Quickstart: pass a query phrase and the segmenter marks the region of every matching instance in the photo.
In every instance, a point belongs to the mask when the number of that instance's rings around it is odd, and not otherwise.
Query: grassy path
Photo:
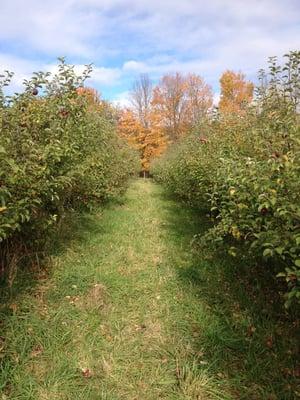
[[[192,213],[164,196],[160,187],[148,181],[139,180],[133,183],[123,203],[113,205],[102,213],[83,217],[74,223],[77,227],[67,249],[55,257],[53,272],[32,290],[25,290],[9,308],[9,315],[4,326],[7,339],[2,346],[3,369],[1,374],[2,394],[1,400],[81,400],[145,400],[168,399],[172,400],[237,399],[293,399],[292,388],[285,389],[287,382],[277,381],[277,366],[272,370],[272,356],[260,341],[256,345],[247,333],[250,327],[258,324],[250,300],[245,299],[245,304],[229,301],[226,286],[222,287],[213,281],[212,276],[205,273],[211,265],[209,258],[200,260],[191,252],[190,242],[199,224]],[[260,323],[261,335],[274,329],[272,323],[267,320]],[[222,293],[209,302],[208,297],[213,290]],[[223,312],[215,311],[222,306]]]

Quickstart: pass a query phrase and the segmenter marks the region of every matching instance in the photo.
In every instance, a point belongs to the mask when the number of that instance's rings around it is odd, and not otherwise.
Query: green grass
[[[167,197],[161,187],[149,181],[139,180],[133,183],[123,201],[111,205],[104,211],[75,218],[65,234],[63,242],[55,245],[56,251],[49,274],[34,282],[20,275],[14,287],[13,297],[8,301],[4,290],[1,311],[2,330],[0,346],[2,367],[0,385],[1,399],[20,400],[81,400],[151,400],[162,399],[177,400],[242,399],[291,400],[297,398],[297,342],[296,337],[297,323],[272,301],[272,295],[259,285],[243,265],[239,265],[241,272],[228,259],[206,252],[193,251],[191,244],[194,235],[207,228],[207,221],[191,210]]]

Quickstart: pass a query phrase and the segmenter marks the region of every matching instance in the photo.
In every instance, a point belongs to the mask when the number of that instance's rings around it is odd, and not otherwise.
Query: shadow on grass
[[[204,351],[213,370],[230,381],[233,389],[233,398],[242,399],[270,399],[291,400],[297,398],[297,384],[300,371],[297,367],[299,346],[297,334],[299,330],[299,315],[295,309],[288,312],[284,309],[282,297],[277,293],[282,289],[266,265],[260,265],[241,259],[237,260],[225,254],[221,254],[211,249],[192,248],[195,235],[204,235],[212,224],[204,213],[191,208],[162,193],[166,221],[164,227],[168,232],[168,236],[175,246],[187,249],[189,256],[183,266],[175,266],[179,281],[186,290],[193,294],[199,305],[199,314],[204,311],[207,315],[202,319],[195,313],[195,323],[201,333],[199,339],[193,342],[195,354]]]
[[[18,297],[25,293],[32,293],[40,282],[48,279],[52,269],[52,258],[61,255],[70,247],[74,245],[84,246],[89,240],[91,236],[103,234],[107,231],[107,226],[104,226],[97,221],[101,216],[101,207],[92,212],[70,212],[66,214],[51,233],[49,233],[45,241],[39,248],[30,243],[32,255],[26,258],[22,265],[18,265],[12,284],[9,284],[10,279],[6,275],[0,282],[0,314],[2,317],[13,314],[13,305],[17,300]],[[123,200],[117,199],[106,204],[104,208],[108,209],[123,204]]]

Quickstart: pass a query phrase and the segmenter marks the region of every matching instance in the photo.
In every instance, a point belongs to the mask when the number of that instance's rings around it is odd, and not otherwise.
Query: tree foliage
[[[219,105],[219,109],[221,113],[228,113],[226,114],[235,113],[241,113],[246,110],[247,107],[251,102],[253,98],[253,93],[254,87],[253,83],[246,81],[244,74],[240,73],[236,73],[232,71],[228,70],[223,73],[220,79],[221,91],[221,95]]]
[[[120,136],[126,139],[131,146],[138,151],[140,156],[141,168],[142,172],[148,172],[150,168],[150,163],[152,159],[162,154],[165,149],[167,142],[160,125],[160,121],[156,116],[155,111],[151,110],[147,117],[147,121],[145,125],[140,121],[133,111],[129,109],[125,109],[120,113],[118,125],[118,131]]]
[[[208,112],[212,105],[212,90],[199,75],[191,74],[184,76],[179,73],[164,75],[158,85],[153,88],[149,77],[145,74],[135,81],[133,87],[131,94],[132,106],[131,110],[124,110],[121,114],[119,121],[119,132],[121,136],[127,138],[129,142],[140,152],[142,171],[149,171],[151,160],[163,153],[167,147],[168,143],[176,141],[203,120],[207,117]]]
[[[243,79],[238,78],[238,87],[243,86],[243,90],[238,89],[238,94],[233,96],[231,101],[230,96],[224,97],[220,107],[221,118],[215,118],[202,125],[192,134],[171,148],[164,157],[158,160],[153,170],[154,176],[173,192],[193,205],[210,213],[214,225],[201,240],[201,244],[208,243],[213,244],[222,249],[226,248],[232,256],[265,261],[264,268],[269,267],[276,276],[286,279],[287,289],[286,304],[290,304],[294,298],[300,299],[300,187],[299,183],[300,169],[299,88],[300,52],[293,52],[286,56],[286,63],[281,67],[273,57],[270,61],[269,72],[260,71],[260,84],[258,85],[254,105],[243,108],[241,100],[245,93],[248,104],[251,97]],[[223,88],[228,76],[231,88],[231,74],[227,74],[223,84]]]
[[[175,141],[186,134],[192,127],[197,125],[201,120],[207,116],[208,111],[212,105],[212,90],[199,75],[191,74],[184,76],[178,72],[174,74],[165,75],[154,90],[153,99],[153,105],[160,114],[165,133],[171,141]]]
[[[95,91],[83,87],[85,79],[89,76],[91,69],[88,65],[82,75],[76,75],[72,66],[68,65],[61,59],[57,74],[52,76],[48,73],[39,72],[33,75],[32,79],[25,81],[25,91],[8,98],[1,89],[0,116],[0,252],[2,266],[9,264],[16,254],[23,258],[35,251],[39,243],[44,242],[50,229],[55,226],[68,209],[79,209],[103,202],[119,193],[126,185],[129,176],[133,173],[135,164],[134,158],[126,143],[116,135],[115,124],[106,108],[100,107],[100,101]],[[0,83],[0,88],[9,83],[6,74]]]

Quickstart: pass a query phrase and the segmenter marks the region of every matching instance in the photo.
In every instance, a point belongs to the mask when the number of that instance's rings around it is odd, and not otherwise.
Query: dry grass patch
[[[43,383],[47,375],[54,367],[52,361],[51,362],[48,358],[42,357],[41,355],[31,358],[31,359],[26,366],[26,370],[27,370],[30,376],[34,377],[35,380],[41,384]]]
[[[82,310],[85,311],[95,311],[107,309],[108,303],[108,296],[107,289],[104,284],[96,283],[89,290],[85,296],[79,296],[74,299],[74,304]]]
[[[60,392],[58,388],[52,387],[51,388],[39,387],[37,393],[37,395],[36,400],[66,400],[69,398],[64,395],[64,394]]]

